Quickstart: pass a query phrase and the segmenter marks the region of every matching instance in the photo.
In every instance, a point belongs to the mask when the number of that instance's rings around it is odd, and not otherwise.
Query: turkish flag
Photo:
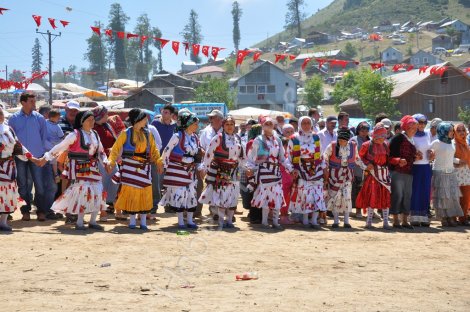
[[[60,22],[63,26],[65,28],[68,24],[69,26],[70,22],[62,20],[60,20]]]
[[[328,61],[332,67],[335,66],[342,66],[340,67],[345,68],[349,62],[347,61],[342,60],[338,60],[334,59],[335,60],[328,60]]]
[[[275,63],[279,63],[278,62],[285,59],[286,58],[286,54],[275,54]]]
[[[3,15],[3,12],[8,10],[10,9],[4,8],[0,8],[0,15]]]
[[[198,56],[199,54],[200,48],[200,44],[192,44],[192,47],[193,55]]]
[[[209,57],[209,46],[203,46],[202,49],[202,54],[206,56],[207,57]]]
[[[305,70],[305,69],[308,63],[310,62],[311,58],[306,58],[306,60],[305,58],[301,67],[304,72]]]
[[[259,57],[261,56],[262,52],[256,52],[253,57],[254,62],[258,61]]]
[[[142,35],[140,38],[140,47],[142,47],[144,43],[148,38],[148,36]]]
[[[187,53],[189,50],[189,42],[183,42],[184,47],[185,51],[185,55],[187,55]]]
[[[369,64],[373,70],[376,70],[381,68],[385,66],[384,65],[383,63],[369,63]]]
[[[119,39],[124,39],[125,37],[125,32],[121,31],[119,31],[118,30],[117,35]]]
[[[297,56],[295,55],[289,55],[289,58],[291,61],[296,59]]]
[[[127,34],[127,39],[134,38],[140,37],[138,36],[140,35],[130,33]]]
[[[236,66],[237,66],[241,65],[244,59],[250,52],[249,50],[239,50],[237,54]]]
[[[95,27],[91,26],[92,31],[96,33],[96,34],[100,36],[101,34],[100,29],[99,27]]]
[[[408,71],[410,71],[415,68],[414,67],[413,65],[408,65],[406,69]]]
[[[162,49],[164,48],[164,46],[171,40],[168,40],[160,38],[153,38],[159,41]]]
[[[41,18],[43,17],[36,15],[32,15],[33,18],[37,25],[37,27],[40,27],[41,23]]]
[[[429,67],[430,66],[423,66],[419,68],[419,74],[424,73],[426,72]]]
[[[172,49],[174,50],[175,54],[178,54],[180,42],[176,41],[172,41]]]
[[[397,64],[393,66],[392,70],[393,72],[397,72],[399,69],[403,68],[403,65],[401,64]]]
[[[105,34],[111,38],[112,40],[113,36],[113,31],[111,29],[107,29],[106,31],[105,29]]]
[[[314,59],[318,62],[319,69],[321,69],[321,67],[324,66],[322,65],[328,61],[325,59],[318,58]]]
[[[55,19],[51,18],[48,18],[50,24],[53,29],[56,29],[57,27],[55,24]]]
[[[225,48],[213,47],[212,46],[211,53],[211,54],[214,59],[214,61],[216,60],[218,55],[219,51],[224,49]]]

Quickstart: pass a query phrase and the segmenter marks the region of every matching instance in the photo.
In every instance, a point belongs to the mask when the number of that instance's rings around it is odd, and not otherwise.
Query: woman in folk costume
[[[383,220],[383,228],[388,230],[390,227],[388,222],[389,210],[391,203],[391,182],[388,164],[390,154],[388,144],[386,141],[387,137],[387,130],[383,124],[379,122],[374,127],[371,141],[364,142],[359,152],[359,156],[366,167],[364,173],[364,183],[357,197],[356,203],[356,207],[360,209],[367,209],[367,213],[366,228],[373,228],[372,223],[374,215],[374,209],[378,209],[382,210]]]
[[[364,171],[360,167],[356,165],[353,170],[354,174],[352,185],[352,205],[356,208],[356,212],[355,217],[361,220],[363,216],[362,213],[362,209],[356,206],[356,200],[359,193],[362,188],[364,180]],[[368,122],[364,121],[359,123],[357,127],[356,126],[355,136],[350,139],[357,143],[357,149],[360,151],[363,143],[370,140],[369,134],[370,130],[370,126]]]
[[[432,198],[433,206],[435,210],[437,218],[441,219],[442,226],[456,226],[455,217],[462,217],[463,213],[460,204],[459,198],[461,194],[459,187],[459,183],[454,165],[461,165],[465,164],[465,160],[455,158],[455,147],[451,144],[454,137],[454,132],[452,124],[442,122],[437,128],[438,139],[431,144],[431,149],[434,151],[435,159],[433,163],[432,192]]]
[[[140,229],[147,230],[146,217],[153,205],[152,190],[151,162],[156,163],[161,170],[162,162],[155,141],[152,136],[146,129],[147,120],[147,116],[145,112],[135,108],[129,111],[128,119],[132,126],[121,132],[111,150],[109,158],[108,172],[112,172],[119,157],[122,157],[122,164],[113,179],[120,184],[120,188],[115,205],[115,209],[125,211],[130,215],[129,224],[130,229],[136,229],[136,214],[140,214]]]
[[[455,158],[459,159],[459,165],[456,166],[457,177],[462,195],[460,198],[460,202],[463,212],[463,216],[458,218],[461,225],[468,226],[470,225],[468,219],[468,211],[470,208],[470,148],[467,141],[467,131],[464,124],[460,123],[455,126],[455,150]]]
[[[247,175],[250,176],[256,171],[257,179],[257,186],[253,195],[252,206],[262,210],[262,226],[268,228],[268,218],[269,210],[273,210],[273,228],[280,230],[283,228],[279,225],[279,212],[284,203],[280,168],[280,164],[284,165],[288,172],[293,172],[292,166],[285,156],[285,152],[281,140],[274,133],[274,123],[271,118],[265,117],[262,121],[262,135],[258,136],[253,142],[252,147],[247,156],[247,166],[248,170]]]
[[[15,211],[18,203],[19,194],[16,182],[16,167],[14,159],[15,156],[24,161],[30,160],[39,166],[39,160],[33,157],[32,154],[27,151],[25,147],[20,144],[13,130],[9,126],[4,123],[5,119],[4,109],[0,107],[0,231],[5,231],[9,232],[13,230],[7,223],[8,216]]]
[[[314,228],[318,228],[317,219],[320,212],[327,212],[323,195],[324,173],[324,164],[322,160],[320,149],[320,139],[313,131],[312,119],[307,116],[303,116],[299,119],[300,131],[292,136],[288,144],[288,155],[294,169],[298,171],[297,192],[296,196],[293,196],[290,205],[290,211],[293,213],[298,213],[303,215],[303,226],[311,226],[308,217],[311,212],[312,214],[311,224]]]
[[[248,177],[245,169],[246,185],[246,195],[244,198],[242,194],[242,200],[244,208],[249,209],[249,214],[250,224],[262,224],[262,214],[261,209],[252,206],[253,195],[257,185],[256,173]],[[246,145],[246,154],[247,156],[252,147],[254,141],[262,132],[262,125],[258,124],[253,125],[248,134],[248,141]]]
[[[422,156],[422,158],[414,161],[412,169],[413,179],[411,201],[410,222],[412,226],[419,226],[430,227],[429,214],[431,195],[431,187],[432,171],[430,163],[433,159],[433,153],[430,148],[431,144],[431,133],[424,131],[427,124],[427,117],[421,114],[416,114],[412,116],[418,121],[418,129],[413,139],[415,143],[415,147]]]
[[[228,228],[234,228],[232,221],[238,202],[238,196],[240,192],[240,186],[237,176],[238,168],[245,165],[245,156],[241,139],[235,132],[235,119],[231,116],[227,116],[222,122],[223,131],[215,136],[211,141],[206,152],[203,162],[200,167],[203,176],[207,173],[205,181],[206,187],[199,199],[200,203],[218,207],[219,223],[219,229]],[[226,223],[224,217],[227,216]]]
[[[328,171],[328,195],[327,204],[328,210],[332,211],[334,217],[334,221],[332,228],[339,228],[339,214],[344,213],[344,228],[351,228],[349,221],[349,215],[352,210],[351,193],[352,182],[354,176],[353,169],[356,165],[364,167],[359,157],[357,149],[357,143],[353,141],[349,141],[351,137],[351,131],[345,127],[338,130],[337,141],[330,144],[326,148],[323,155]]]
[[[73,182],[59,198],[54,203],[51,208],[54,211],[78,216],[75,229],[78,230],[86,230],[84,223],[84,215],[90,213],[91,215],[88,228],[98,230],[103,230],[103,227],[97,224],[96,220],[98,213],[106,209],[106,195],[103,191],[102,178],[98,166],[98,162],[107,163],[107,158],[98,135],[93,129],[95,120],[92,111],[84,111],[78,113],[75,119],[74,127],[74,131],[68,134],[63,141],[54,147],[44,155],[44,159],[50,161],[57,157],[62,153],[67,151],[68,161],[62,174],[69,180]]]
[[[196,188],[197,184],[196,173],[196,167],[201,161],[201,149],[198,137],[195,133],[198,128],[199,118],[187,109],[183,109],[178,112],[177,131],[172,137],[164,150],[162,155],[164,167],[166,170],[162,185],[166,187],[166,192],[158,205],[164,206],[168,205],[178,213],[178,228],[183,229],[185,228],[196,229],[199,227],[193,222],[193,216],[197,206],[197,195]],[[187,211],[187,226],[184,222],[184,212]]]

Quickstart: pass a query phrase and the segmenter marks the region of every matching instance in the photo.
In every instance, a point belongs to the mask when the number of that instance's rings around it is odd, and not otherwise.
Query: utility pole
[[[49,52],[49,66],[48,70],[49,76],[49,104],[52,105],[52,43],[56,38],[61,36],[61,32],[58,33],[60,34],[54,34],[49,31],[49,29],[46,33],[42,32],[38,32],[40,31],[36,28],[36,33],[43,35],[44,40],[45,39],[44,35],[47,35],[48,46]],[[54,37],[53,39],[51,38]]]
[[[5,65],[5,80],[8,80],[8,67],[9,66]],[[6,89],[6,93],[9,104],[11,104],[9,97],[9,89]]]

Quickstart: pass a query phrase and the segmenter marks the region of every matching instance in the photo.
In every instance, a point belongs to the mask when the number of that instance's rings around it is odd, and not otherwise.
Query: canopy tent
[[[106,94],[102,92],[93,90],[89,90],[91,91],[84,92],[83,95],[90,98],[97,98],[106,97]]]
[[[128,95],[128,91],[125,91],[121,89],[117,88],[111,88],[108,90],[113,96],[117,96]]]
[[[245,108],[234,110],[229,111],[229,115],[233,116],[234,117],[236,121],[245,121],[250,118],[253,119],[257,120],[259,116],[263,115],[264,116],[268,116],[272,118],[274,118],[279,115],[283,115],[286,119],[292,118],[292,114],[285,112],[270,110],[263,109],[252,107],[245,107]]]
[[[33,83],[29,84],[26,90],[26,91],[30,91],[38,93],[45,92],[47,92],[47,90],[43,87],[40,85],[36,83]]]

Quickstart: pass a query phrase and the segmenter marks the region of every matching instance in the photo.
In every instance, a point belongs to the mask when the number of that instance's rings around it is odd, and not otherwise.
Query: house
[[[305,45],[306,41],[306,39],[302,38],[298,38],[296,37],[294,38],[290,41],[288,45],[290,46],[294,46],[303,47]]]
[[[409,58],[404,60],[404,63],[406,63],[414,66],[415,68],[423,66],[431,65],[435,65],[444,62],[441,60],[436,56],[428,52],[422,51],[424,50],[420,50],[417,52]]]
[[[181,65],[181,73],[183,74],[191,72],[198,69],[199,67],[195,62],[189,61],[183,61]]]
[[[452,27],[456,30],[460,32],[467,32],[470,28],[470,26],[463,22],[459,20],[452,20],[441,25],[439,29],[439,32],[445,32],[447,27]]]
[[[289,112],[294,114],[297,101],[297,88],[300,83],[299,81],[284,71],[276,65],[269,61],[264,61],[259,66],[242,76],[231,82],[237,91],[236,106],[239,108],[250,107]]]
[[[189,79],[182,76],[165,71],[162,71],[155,75],[154,75],[152,80],[145,84],[142,88],[150,90],[152,93],[157,95],[166,99],[172,99],[172,103],[179,103],[183,101],[190,101],[194,99],[195,93],[195,89],[200,83],[200,82]]]
[[[336,41],[336,37],[333,35],[317,31],[311,31],[306,37],[306,44],[312,43],[315,45],[319,45],[331,43]]]
[[[224,77],[226,72],[223,68],[216,66],[211,66],[213,65],[209,66],[202,67],[196,70],[189,73],[185,74],[185,77],[191,79],[191,80],[202,81],[206,79],[207,78],[219,78],[219,79]]]
[[[303,63],[305,59],[309,58],[313,59],[317,58],[326,59],[335,59],[339,60],[354,61],[343,54],[341,50],[332,50],[330,51],[321,52],[307,53],[299,54],[291,65],[293,69],[300,70]],[[356,68],[357,65],[351,61],[344,69],[340,66],[332,67],[332,71],[341,71]],[[315,61],[308,63],[308,67],[316,65]],[[329,63],[323,65],[327,67],[321,67],[324,69],[328,70]]]
[[[147,109],[153,111],[155,104],[170,104],[171,102],[164,99],[155,94],[151,91],[147,89],[142,89],[142,90],[128,97],[124,101],[124,108],[138,108]]]
[[[441,47],[447,50],[452,49],[453,49],[453,41],[451,37],[447,35],[443,34],[441,34],[432,39],[432,51],[435,51],[436,48]]]
[[[429,30],[435,30],[440,28],[443,24],[448,22],[452,20],[448,17],[446,17],[439,21],[435,22],[431,22],[426,28]]]
[[[397,64],[402,62],[403,60],[403,53],[398,50],[398,49],[391,47],[390,47],[382,51],[382,62],[386,64]]]
[[[427,116],[428,120],[438,117],[444,120],[454,121],[458,120],[458,107],[468,107],[470,110],[470,78],[461,70],[450,63],[446,62],[435,66],[449,66],[443,76],[432,75],[429,69],[423,73],[419,73],[419,69],[416,69],[391,76],[391,79],[396,83],[392,92],[392,98],[397,99],[397,108],[402,115],[412,115],[416,113],[421,113]],[[358,102],[352,99],[348,100],[339,105],[341,109],[349,113],[353,117],[365,117]]]

